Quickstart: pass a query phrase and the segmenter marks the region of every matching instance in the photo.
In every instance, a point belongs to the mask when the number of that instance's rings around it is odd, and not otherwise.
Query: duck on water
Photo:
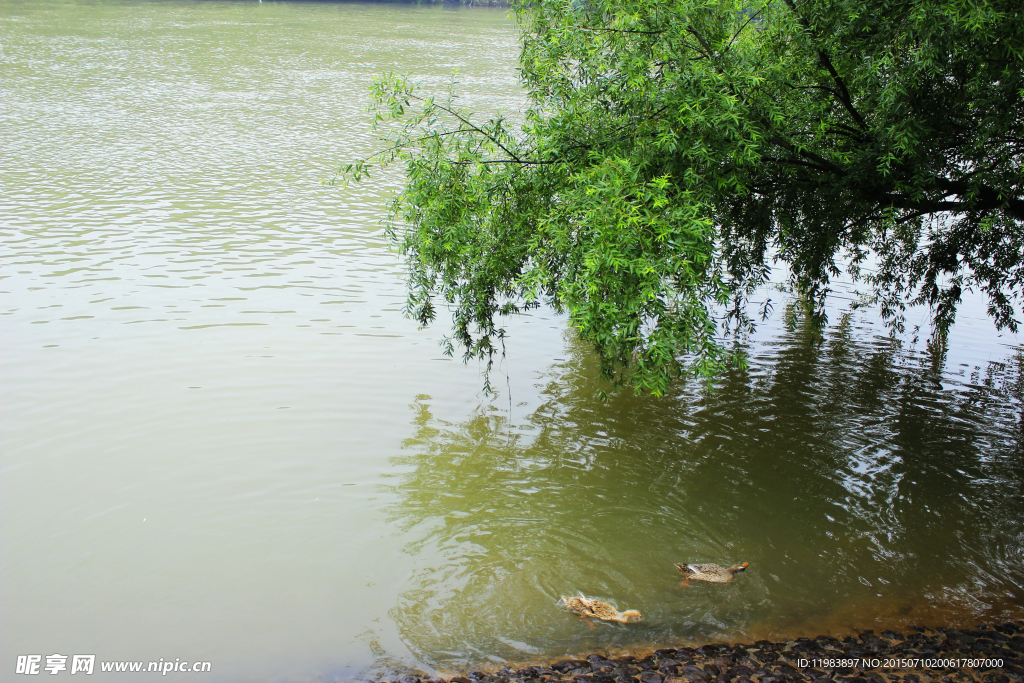
[[[745,571],[750,563],[745,562],[725,568],[717,564],[706,564],[676,563],[676,567],[685,578],[679,587],[687,587],[691,580],[695,580],[716,583],[730,583],[736,574]]]
[[[580,616],[582,620],[590,626],[595,626],[587,619],[594,618],[606,621],[613,621],[621,623],[642,622],[641,612],[633,609],[620,612],[609,603],[587,597],[580,593],[579,595],[570,597],[562,596],[556,604],[564,609]]]

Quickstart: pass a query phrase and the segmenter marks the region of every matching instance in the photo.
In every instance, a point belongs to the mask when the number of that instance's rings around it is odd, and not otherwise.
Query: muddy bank
[[[445,679],[402,677],[394,683],[530,683],[561,682],[586,683],[934,683],[1024,683],[1024,622],[1018,621],[966,630],[919,628],[905,633],[888,630],[879,633],[868,631],[841,639],[825,636],[780,642],[758,641],[752,644],[718,644],[657,650],[648,655],[606,657],[595,653],[580,659],[565,659],[517,669],[506,667],[494,672],[477,672]]]

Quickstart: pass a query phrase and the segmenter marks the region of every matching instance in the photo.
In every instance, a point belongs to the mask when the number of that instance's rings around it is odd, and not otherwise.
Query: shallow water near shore
[[[893,341],[848,284],[837,287],[828,329],[819,338],[780,291],[769,290],[777,312],[747,344],[750,366],[722,376],[711,393],[691,382],[663,399],[623,394],[601,404],[594,360],[555,313],[543,310],[513,322],[492,398],[482,395],[479,367],[444,358],[437,345],[444,326],[421,330],[402,317],[403,273],[378,224],[397,175],[349,188],[323,186],[337,166],[372,150],[366,94],[374,75],[395,70],[440,86],[456,67],[468,101],[481,112],[522,105],[515,79],[516,35],[505,10],[349,3],[85,2],[0,2],[0,240],[0,402],[0,671],[12,671],[18,654],[95,654],[98,661],[210,661],[212,674],[167,675],[165,680],[304,681],[411,671],[457,672],[567,656],[717,640],[730,642],[925,624],[972,625],[1024,616],[1024,358],[1019,337],[994,331],[979,300],[967,301],[946,351],[927,347],[927,330]],[[553,605],[559,596],[580,591],[644,613],[642,624],[588,626]],[[751,562],[732,584],[680,586],[674,562]]]

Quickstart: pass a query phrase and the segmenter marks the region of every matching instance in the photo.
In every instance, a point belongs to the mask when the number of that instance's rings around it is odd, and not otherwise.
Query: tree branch
[[[825,167],[817,164],[797,159],[789,159],[774,157],[763,156],[761,160],[786,164],[795,165],[825,172],[831,172],[831,169]]]
[[[665,33],[665,29],[654,31],[649,31],[626,29],[602,28],[580,27],[581,30],[591,32],[635,34],[646,35],[659,35]]]
[[[765,6],[750,16],[746,22],[736,31],[722,52],[723,54],[729,50],[736,39],[744,29],[766,9],[772,2],[768,2]]]
[[[845,108],[850,114],[858,125],[866,131],[868,128],[867,124],[853,105],[850,95],[845,83],[836,70],[826,52],[819,47],[817,53],[821,64],[826,68],[839,89],[838,98]],[[784,0],[797,17],[802,25],[813,35],[813,31],[806,19],[799,13],[794,0]]]
[[[518,162],[523,163],[516,154],[507,148],[493,135],[487,131],[477,126],[454,110],[432,101],[432,105],[454,117],[461,122],[471,130],[479,133],[488,139],[508,155]],[[409,98],[425,102],[425,98],[409,94]]]
[[[827,69],[840,90],[840,95],[839,99],[847,110],[862,129],[867,130],[868,126],[860,114],[856,110],[852,103],[849,92],[844,82],[835,69],[828,56],[823,50],[819,49],[818,52],[819,57],[823,64]]]
[[[964,181],[954,181],[944,178],[936,178],[936,185],[948,194],[955,194],[962,197],[975,193],[976,199],[972,201],[965,201],[957,202],[964,210],[977,209],[998,209],[1004,211],[1016,220],[1024,221],[1024,198],[1018,197],[1005,197],[1000,191],[983,185],[973,186]]]
[[[819,165],[822,169],[844,178],[848,173],[830,161],[819,155],[798,147],[787,141],[775,133],[768,138],[768,141],[781,147],[791,153],[812,161]]]

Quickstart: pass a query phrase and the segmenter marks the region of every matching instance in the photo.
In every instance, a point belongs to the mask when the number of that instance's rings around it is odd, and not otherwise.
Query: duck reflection
[[[906,350],[846,317],[822,334],[800,322],[750,351],[749,366],[720,378],[713,393],[689,383],[672,396],[658,398],[625,392],[602,404],[594,395],[601,382],[586,350],[570,342],[572,362],[551,370],[540,407],[516,425],[498,408],[487,408],[458,425],[433,418],[428,396],[413,403],[415,434],[400,457],[391,521],[408,537],[406,550],[417,558],[416,588],[403,594],[391,614],[408,646],[428,665],[452,671],[583,652],[706,639],[739,639],[918,623],[1024,616],[1021,580],[1024,575],[1024,458],[1021,422],[1024,358],[1020,352],[962,374],[947,371],[934,349]],[[554,605],[559,597],[581,593],[643,612],[642,624],[601,623],[591,629]],[[681,556],[692,562],[751,563],[743,581],[680,588],[675,564]]]

